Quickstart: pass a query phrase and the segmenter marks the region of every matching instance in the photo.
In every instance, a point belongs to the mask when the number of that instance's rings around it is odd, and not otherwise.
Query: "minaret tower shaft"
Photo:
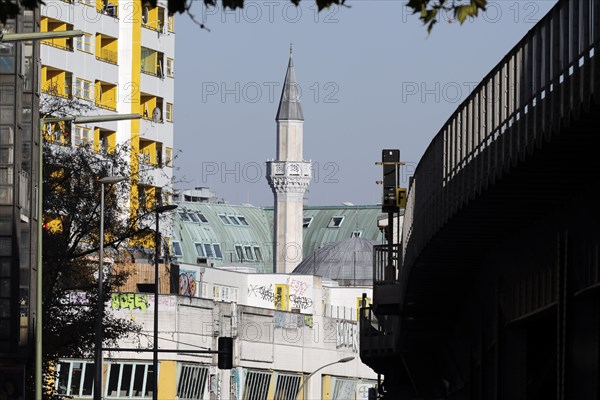
[[[292,51],[290,46],[290,56],[276,119],[277,125],[277,141],[276,160],[267,161],[267,179],[274,195],[274,220],[273,271],[277,273],[291,273],[302,259],[303,225],[303,211],[304,195],[311,178],[311,162],[303,160],[303,125],[304,121],[292,57]]]

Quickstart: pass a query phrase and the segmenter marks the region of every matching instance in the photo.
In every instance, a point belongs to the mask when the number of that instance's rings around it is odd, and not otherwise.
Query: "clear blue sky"
[[[272,206],[273,198],[265,177],[265,161],[275,157],[276,126],[274,122],[292,41],[297,79],[301,88],[304,117],[304,157],[315,162],[315,175],[309,187],[309,205],[332,205],[348,202],[356,204],[374,204],[380,202],[380,187],[375,184],[382,174],[377,165],[383,148],[400,148],[402,161],[416,164],[429,142],[468,93],[554,4],[556,0],[534,1],[492,1],[485,15],[461,26],[457,23],[441,21],[429,36],[416,16],[411,15],[401,0],[347,0],[351,8],[337,7],[317,13],[313,1],[303,0],[298,10],[288,1],[246,1],[246,9],[234,12],[220,9],[205,10],[199,0],[194,8],[197,18],[204,21],[211,31],[201,30],[185,15],[176,16],[175,101],[175,148],[181,150],[176,165],[177,188],[208,186],[228,202]]]

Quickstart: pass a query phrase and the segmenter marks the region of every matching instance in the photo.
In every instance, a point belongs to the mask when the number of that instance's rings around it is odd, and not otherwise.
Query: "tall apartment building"
[[[4,42],[0,41],[0,394],[6,393],[5,388],[10,386],[14,395],[23,399],[26,369],[33,366],[34,355],[36,268],[37,214],[36,210],[37,188],[37,166],[38,86],[38,70],[39,46],[34,41]],[[0,31],[7,33],[25,33],[37,31],[36,12],[23,10],[21,14],[0,26]]]
[[[45,40],[41,46],[41,88],[43,95],[58,96],[95,106],[87,115],[110,115],[135,113],[143,116],[142,120],[129,120],[87,124],[74,124],[70,127],[59,124],[45,127],[47,139],[66,146],[92,146],[99,154],[123,144],[131,146],[131,187],[130,206],[132,213],[144,208],[150,208],[161,193],[169,194],[171,186],[173,146],[174,62],[174,17],[167,15],[166,2],[159,0],[156,7],[147,6],[138,0],[51,0],[41,8],[41,31],[81,30],[86,33],[81,38]],[[138,175],[139,170],[145,170],[144,175]]]

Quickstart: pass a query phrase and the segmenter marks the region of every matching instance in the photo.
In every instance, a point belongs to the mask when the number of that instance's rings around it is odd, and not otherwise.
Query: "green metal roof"
[[[248,205],[236,205],[205,202],[183,202],[178,203],[179,207],[174,214],[172,241],[180,246],[182,255],[176,259],[181,263],[197,264],[206,260],[208,266],[218,266],[235,263],[255,267],[258,272],[272,272],[272,252],[273,208]],[[313,206],[304,208],[304,218],[312,218],[308,227],[304,229],[303,252],[304,257],[311,254],[325,244],[350,238],[354,232],[361,232],[360,237],[381,243],[382,235],[377,226],[377,219],[383,215],[379,206],[345,206],[341,207],[329,206]],[[202,251],[207,244],[214,252],[214,244],[220,246],[222,258],[211,257],[207,259],[198,254],[195,244],[202,244]],[[235,218],[231,222],[230,217],[244,217],[248,225],[234,224]],[[241,246],[245,259],[241,262],[235,246]],[[230,220],[228,225],[222,221],[221,215]],[[198,213],[202,214],[207,222],[201,222]],[[334,217],[342,218],[336,220],[339,224],[331,223]],[[251,256],[248,261],[247,254]],[[260,261],[255,259],[261,257]]]

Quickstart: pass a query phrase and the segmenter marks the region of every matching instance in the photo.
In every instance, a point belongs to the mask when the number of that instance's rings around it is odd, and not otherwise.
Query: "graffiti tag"
[[[148,307],[148,295],[140,293],[113,293],[111,305],[113,309],[123,309],[128,308],[131,310],[140,309],[144,312]]]

